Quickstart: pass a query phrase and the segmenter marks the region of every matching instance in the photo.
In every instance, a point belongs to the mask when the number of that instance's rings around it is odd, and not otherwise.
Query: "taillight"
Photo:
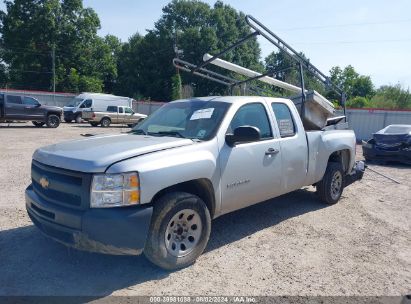
[[[92,115],[92,118],[95,118],[96,116],[94,112]]]

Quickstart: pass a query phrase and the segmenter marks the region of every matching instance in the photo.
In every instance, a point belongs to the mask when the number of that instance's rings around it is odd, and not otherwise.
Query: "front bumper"
[[[64,115],[64,119],[69,120],[74,120],[76,117],[78,113],[74,113],[73,111],[64,111],[63,114]]]
[[[34,192],[31,184],[26,190],[25,194],[27,211],[33,223],[47,236],[67,246],[82,250],[107,254],[124,255],[135,255],[139,254],[143,251],[151,220],[153,208],[140,206],[132,207],[99,209],[75,210],[62,207],[49,203]]]
[[[378,149],[373,143],[370,148],[367,143],[363,142],[362,147],[363,155],[366,160],[386,161],[403,162],[401,163],[411,164],[411,149],[401,148],[397,150],[386,150]]]

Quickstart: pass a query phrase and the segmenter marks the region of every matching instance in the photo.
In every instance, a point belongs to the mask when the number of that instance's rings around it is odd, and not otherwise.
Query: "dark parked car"
[[[57,128],[60,124],[62,113],[62,108],[42,105],[34,98],[26,96],[11,95],[4,93],[0,93],[0,122],[25,121],[31,121],[37,127],[42,127],[44,124],[51,128]]]
[[[363,155],[367,161],[371,160],[388,161],[396,161],[411,164],[411,125],[390,125],[385,128],[373,134],[373,138],[367,141],[362,141]]]

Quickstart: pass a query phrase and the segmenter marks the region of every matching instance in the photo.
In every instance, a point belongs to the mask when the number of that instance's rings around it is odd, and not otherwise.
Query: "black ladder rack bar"
[[[251,15],[247,15],[246,20],[247,24],[257,32],[294,60],[301,64],[310,72],[315,76],[324,84],[328,87],[330,87],[335,91],[341,95],[343,94],[343,90],[331,82],[330,78],[323,73],[302,56],[300,54],[284,41]]]
[[[244,81],[240,81],[206,69],[204,68],[200,68],[195,72],[192,73],[195,75],[219,83],[228,87],[232,90],[235,86],[243,84]],[[187,72],[192,72],[197,66],[193,64],[177,58],[173,58],[173,65],[177,68]],[[257,86],[249,86],[248,89],[262,96],[269,94],[273,94],[273,92],[261,87]]]
[[[219,53],[215,55],[211,58],[197,66],[196,68],[192,70],[192,74],[193,73],[205,66],[216,59],[223,55],[229,51],[242,44],[253,37],[254,37],[260,34],[259,33],[258,31],[254,32],[241,39],[229,47],[225,49]]]

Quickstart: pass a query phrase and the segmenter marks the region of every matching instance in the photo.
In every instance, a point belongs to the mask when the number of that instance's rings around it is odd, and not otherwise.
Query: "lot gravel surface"
[[[30,168],[31,156],[36,148],[65,140],[82,138],[79,134],[92,133],[128,132],[128,128],[92,128],[85,124],[63,124],[57,129],[35,128],[29,123],[17,123],[9,125],[0,123],[0,295],[85,295],[100,298],[110,295],[269,295],[403,295],[411,292],[411,168],[397,164],[372,165],[373,169],[397,179],[400,185],[368,170],[362,180],[346,188],[339,203],[330,207],[319,203],[312,186],[213,220],[212,233],[206,251],[193,266],[174,272],[163,271],[150,264],[144,257],[99,255],[69,249],[45,237],[32,224],[25,211],[24,190],[30,182]],[[356,156],[361,159],[360,146]]]

